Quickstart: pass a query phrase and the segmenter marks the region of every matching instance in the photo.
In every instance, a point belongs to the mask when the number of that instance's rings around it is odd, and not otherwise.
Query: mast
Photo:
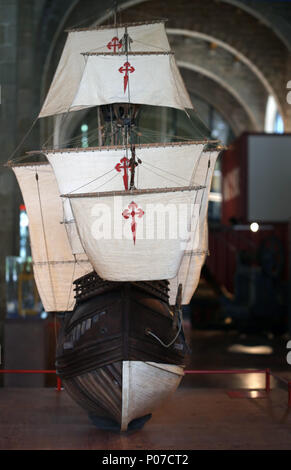
[[[115,144],[114,139],[114,135],[116,134],[116,130],[114,125],[113,124],[113,106],[111,103],[110,108],[110,121],[111,139],[111,144],[112,146]],[[116,29],[117,21],[117,14],[118,4],[118,0],[115,0],[114,3],[113,12],[114,22],[114,26]]]
[[[131,142],[130,150],[131,154],[130,165],[131,174],[130,183],[130,189],[135,189],[135,168],[136,164],[135,157],[135,149],[134,145],[132,141],[132,124],[133,126],[132,117],[132,108],[130,100],[130,84],[128,83],[128,95],[127,118],[127,122],[124,121],[124,126],[126,126],[126,133],[127,137],[126,142],[126,154],[128,154],[128,143]],[[122,43],[122,49],[126,55],[126,63],[129,63],[128,54],[130,46],[130,41],[132,41],[128,34],[128,29],[126,25],[124,35],[121,41]],[[128,172],[128,169],[125,170]]]
[[[131,147],[131,154],[132,154],[130,162],[131,174],[130,187],[131,191],[132,189],[136,189],[135,186],[135,170],[136,164],[137,166],[136,159],[135,147],[133,144]]]
[[[115,27],[117,23],[117,19],[118,5],[118,0],[115,0],[114,2],[113,13],[114,21],[114,25]]]
[[[128,58],[128,54],[130,46],[130,42],[132,42],[132,40],[129,35],[128,32],[128,28],[129,27],[125,26],[125,32],[123,37],[121,41],[122,42],[122,46],[123,50],[127,56],[127,60]]]

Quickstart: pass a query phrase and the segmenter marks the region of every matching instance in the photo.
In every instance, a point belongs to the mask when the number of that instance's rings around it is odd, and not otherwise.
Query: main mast
[[[125,146],[126,160],[127,160],[124,164],[124,170],[126,174],[126,178],[128,181],[128,169],[131,173],[129,189],[135,189],[135,168],[141,161],[140,159],[136,160],[136,154],[134,138],[132,130],[133,127],[137,118],[138,106],[132,104],[130,100],[130,73],[135,70],[130,65],[128,55],[131,49],[132,39],[129,34],[127,25],[126,24],[124,34],[120,41],[117,36],[111,40],[114,48],[114,52],[121,50],[126,56],[126,61],[123,67],[120,67],[120,71],[125,73],[124,80],[124,87],[128,94],[128,103],[118,103],[110,105],[110,113],[111,141],[112,145],[117,144],[113,136],[116,135],[118,141],[118,126],[121,127],[121,134],[123,138],[123,145]],[[117,30],[118,1],[114,1],[114,26]],[[132,155],[128,158],[129,151]],[[118,115],[120,115],[119,122],[118,119]],[[113,120],[113,116],[115,117],[115,121]]]

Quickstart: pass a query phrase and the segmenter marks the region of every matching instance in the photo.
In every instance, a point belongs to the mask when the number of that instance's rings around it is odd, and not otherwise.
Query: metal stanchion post
[[[288,298],[288,332],[291,337],[291,290],[291,218],[289,219],[288,228],[288,243],[289,247],[288,252],[288,259],[289,257],[288,264],[288,293],[289,291]]]
[[[57,378],[57,391],[61,391],[62,389],[61,379],[58,377]]]
[[[270,392],[271,388],[270,387],[270,369],[266,369],[266,373],[265,386],[265,390],[266,392]]]

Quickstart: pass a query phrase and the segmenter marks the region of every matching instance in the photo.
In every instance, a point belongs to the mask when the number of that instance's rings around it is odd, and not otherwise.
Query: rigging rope
[[[194,179],[195,178],[198,166],[200,164],[201,158],[203,154],[203,149],[202,149],[200,154],[194,166],[194,167],[191,177],[190,184],[193,185],[194,185],[195,182]]]
[[[141,127],[138,127],[138,130],[134,129],[132,130],[136,133],[138,133],[138,131],[145,131],[149,134],[155,136],[159,136],[161,135],[161,131],[154,131],[154,130]],[[166,133],[165,132],[165,137],[173,138],[175,139],[179,139],[186,142],[191,141],[193,141],[193,136],[192,138],[183,136]],[[148,138],[151,138],[149,135]],[[204,142],[207,143],[207,140]],[[167,143],[166,141],[165,143]]]
[[[164,52],[168,52],[168,49],[167,49],[160,47],[157,46],[153,44],[142,42],[144,41],[140,41],[136,39],[134,41],[137,43],[139,43],[146,46],[152,47],[159,50]]]
[[[42,228],[46,255],[48,263],[49,278],[50,280],[54,306],[54,312],[56,312],[57,308],[57,304],[54,289],[53,281],[52,277],[51,266],[49,263],[47,240],[45,231],[44,227],[44,223],[43,210],[41,200],[39,184],[39,180],[37,170],[35,173],[35,177],[36,181],[38,198],[40,211],[41,221]],[[56,318],[56,314],[54,314],[54,324],[55,342],[57,345],[57,329]]]
[[[144,169],[160,177],[162,176],[156,172],[155,171],[151,169],[146,167],[147,166],[143,166]],[[174,183],[175,185],[179,184],[177,185],[181,184],[176,182],[178,181],[175,181],[165,176],[163,176],[163,178],[171,182],[172,183]]]
[[[166,170],[155,166],[147,162],[143,161],[143,164],[150,166],[160,171],[164,172],[181,180],[184,182],[189,183],[188,179],[186,179]]]
[[[9,158],[8,157],[7,165],[8,165],[14,162],[15,164],[17,161],[21,161],[24,157],[25,156],[18,157],[14,159],[13,158],[14,156],[18,151],[26,140],[27,138],[30,134],[36,123],[38,119],[38,115],[34,120],[30,127],[15,149],[11,154]]]
[[[90,181],[89,182],[82,185],[77,188],[74,189],[67,193],[69,194],[73,193],[84,187],[85,187],[91,184],[101,178],[114,171],[114,168]],[[105,184],[108,182],[104,183]]]
[[[55,296],[53,282],[52,277],[51,266],[49,263],[48,247],[44,224],[44,220],[43,211],[40,192],[38,172],[36,170],[35,174],[35,178],[36,180],[38,197],[40,209],[41,220],[43,235],[45,247],[46,256],[48,263],[49,279],[50,277],[51,288],[53,297],[54,307],[54,311],[58,310],[57,309],[56,299]]]
[[[107,184],[115,178],[119,176],[117,172],[115,175],[114,173],[114,176],[107,181],[103,183],[93,190],[96,191],[101,187]]]
[[[66,311],[70,310],[69,309],[69,304],[71,296],[71,295],[73,284],[75,274],[76,266],[76,256],[77,255],[73,254],[74,260],[74,264],[72,276],[71,280],[69,293],[68,298],[67,307]],[[73,302],[74,304],[74,299]]]
[[[175,336],[171,342],[167,344],[163,342],[160,338],[149,329],[146,330],[146,334],[151,336],[155,338],[163,347],[168,348],[174,344],[178,337],[181,331],[182,327],[181,314],[179,310],[178,315],[179,315],[178,320],[178,330]]]

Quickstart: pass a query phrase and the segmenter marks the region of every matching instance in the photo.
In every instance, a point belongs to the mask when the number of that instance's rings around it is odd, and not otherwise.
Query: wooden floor
[[[287,409],[287,391],[280,389],[272,390],[266,399],[230,399],[225,389],[181,387],[166,405],[154,414],[152,418],[142,430],[124,434],[117,434],[99,431],[91,424],[86,415],[70,398],[65,391],[58,392],[53,389],[0,388],[0,449],[95,449],[110,450],[121,449],[125,450],[144,449],[149,450],[160,449],[183,450],[196,449],[291,449],[291,408]]]

